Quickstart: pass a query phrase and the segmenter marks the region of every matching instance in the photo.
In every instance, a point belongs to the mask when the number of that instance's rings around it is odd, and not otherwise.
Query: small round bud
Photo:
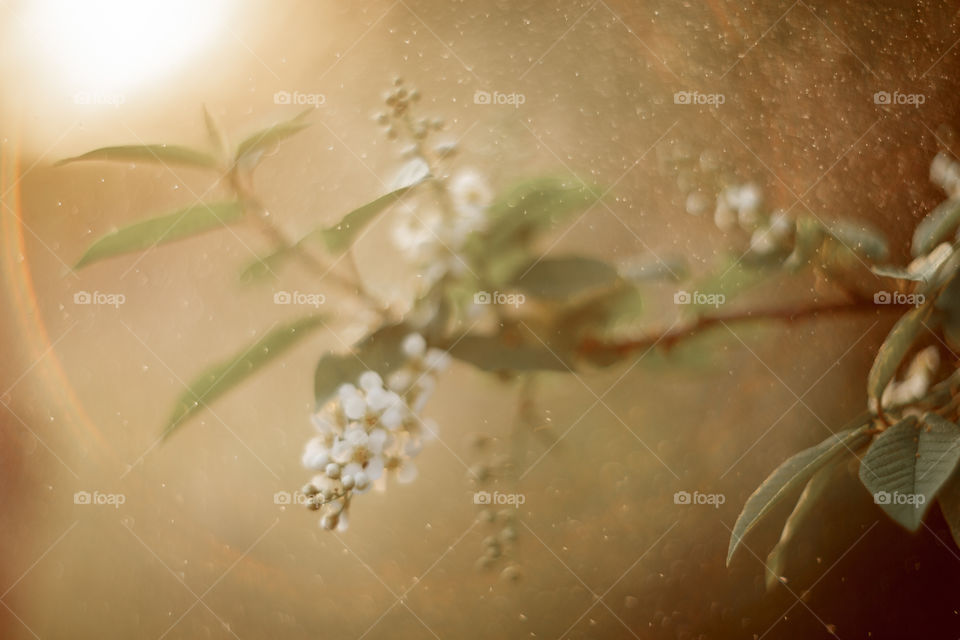
[[[499,536],[501,540],[505,542],[509,542],[514,541],[517,537],[517,533],[515,528],[511,526],[507,526],[500,532]]]
[[[419,100],[420,98],[420,94],[419,90],[415,89],[414,89],[410,91],[409,97],[410,101],[415,102]]]
[[[445,121],[440,117],[432,119],[431,124],[432,128],[436,130],[440,130],[445,126]]]
[[[375,121],[381,125],[385,125],[389,124],[389,117],[387,113],[381,112],[375,115]]]
[[[319,493],[319,489],[315,485],[311,483],[307,483],[302,487],[301,492],[305,495],[309,497],[315,496]]]
[[[361,471],[353,475],[353,480],[355,489],[362,491],[367,489],[370,485],[370,480],[366,472]]]
[[[401,345],[403,353],[409,358],[418,358],[424,355],[426,348],[426,342],[422,335],[416,333],[412,333],[405,337]]]
[[[337,525],[339,521],[339,517],[337,515],[327,514],[322,517],[320,521],[320,525],[323,529],[328,530],[333,530]]]
[[[334,462],[330,462],[327,466],[325,470],[325,474],[331,479],[335,479],[339,478],[341,473],[341,469],[340,465]]]
[[[520,569],[516,565],[512,565],[503,569],[500,575],[501,579],[508,582],[516,582],[520,580],[522,576]]]
[[[393,80],[393,84],[398,87],[402,85],[403,83],[403,78],[399,76],[395,76]]]
[[[354,488],[355,484],[355,478],[351,475],[347,474],[342,477],[341,482],[342,486],[345,491],[348,491]]]

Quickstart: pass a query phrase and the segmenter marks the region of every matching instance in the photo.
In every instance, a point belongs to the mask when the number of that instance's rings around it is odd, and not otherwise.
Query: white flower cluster
[[[882,407],[887,408],[911,403],[920,399],[927,393],[934,376],[940,365],[940,354],[936,346],[929,346],[917,353],[911,362],[903,379],[891,381],[884,391],[881,401]],[[873,399],[871,409],[876,411],[876,403]]]
[[[305,468],[318,472],[302,491],[309,497],[308,506],[314,510],[324,510],[320,523],[323,529],[346,530],[347,514],[353,497],[369,490],[375,483],[382,487],[387,474],[393,474],[399,483],[410,483],[418,473],[413,461],[426,442],[435,436],[436,424],[418,417],[435,385],[436,374],[447,366],[450,356],[438,349],[428,349],[424,337],[414,332],[403,340],[402,349],[407,358],[403,366],[389,375],[386,384],[377,372],[367,371],[360,375],[356,385],[348,383],[341,386],[336,395],[311,417],[318,434],[307,443],[302,459]]]
[[[485,178],[476,170],[464,169],[447,180],[447,191],[449,195],[449,206],[437,208],[424,207],[408,208],[398,217],[398,222],[393,231],[393,242],[413,264],[425,269],[424,277],[429,285],[449,271],[456,272],[463,270],[464,265],[458,254],[470,234],[484,228],[486,221],[486,212],[492,200],[493,194]]]
[[[751,235],[750,242],[750,251],[756,255],[765,256],[789,249],[795,229],[795,223],[785,212],[778,210],[766,216],[763,207],[763,199],[760,189],[754,183],[727,187],[717,196],[716,207],[714,213],[714,222],[721,231],[730,231],[738,227]],[[688,198],[687,211],[696,210]]]

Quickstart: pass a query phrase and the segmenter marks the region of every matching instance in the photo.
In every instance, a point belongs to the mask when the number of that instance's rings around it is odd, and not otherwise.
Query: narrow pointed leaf
[[[839,220],[827,226],[827,232],[846,247],[871,260],[882,260],[886,258],[889,252],[886,239],[881,233],[863,223],[844,220]]]
[[[165,244],[207,231],[235,222],[243,217],[244,211],[242,204],[234,201],[208,204],[198,204],[157,217],[138,222],[112,232],[95,241],[85,252],[77,263],[76,269],[100,260]]]
[[[223,154],[226,149],[226,142],[221,130],[213,117],[205,105],[203,106],[204,122],[208,137],[212,147],[218,154]]]
[[[308,242],[318,239],[332,254],[341,254],[349,248],[363,228],[423,179],[421,177],[417,182],[394,190],[346,214],[336,225],[315,229],[309,232],[292,246],[280,248],[261,256],[247,265],[241,273],[241,282],[252,282],[266,276],[294,255],[298,248]]]
[[[800,527],[804,525],[816,511],[816,507],[828,489],[833,486],[834,475],[837,471],[837,466],[831,463],[815,473],[809,481],[800,496],[793,510],[787,519],[782,530],[780,538],[766,558],[766,587],[768,591],[773,589],[784,577],[786,566],[787,552],[791,547]]]
[[[176,403],[175,408],[164,430],[164,438],[168,437],[189,418],[204,408],[217,398],[234,388],[246,379],[283,354],[314,331],[325,324],[320,316],[309,316],[276,328],[272,330],[236,355],[226,359],[212,366],[192,381]]]
[[[258,154],[268,150],[280,142],[292,136],[308,127],[310,123],[304,121],[306,115],[315,109],[311,108],[306,110],[289,120],[272,125],[249,136],[239,143],[235,155],[235,162],[248,158],[258,159]]]
[[[870,438],[865,432],[866,426],[857,428],[839,432],[815,446],[794,455],[783,463],[760,485],[747,501],[733,528],[729,545],[726,563],[729,565],[732,558],[744,538],[766,514],[770,512],[779,502],[806,483],[814,473],[835,456],[844,451],[855,450]]]
[[[60,166],[68,163],[80,161],[108,161],[131,162],[144,162],[195,167],[212,169],[217,168],[218,163],[215,157],[205,152],[178,145],[148,144],[144,145],[112,146],[100,148],[83,154],[58,161],[55,166]]]
[[[327,250],[334,254],[341,254],[350,247],[360,232],[381,213],[397,201],[408,191],[424,178],[421,178],[412,184],[398,188],[348,213],[335,225],[315,232],[322,240]]]
[[[934,414],[927,414],[918,429],[916,418],[911,417],[901,421],[887,429],[874,440],[861,462],[860,479],[873,496],[875,501],[891,518],[910,531],[916,531],[939,489],[954,471],[960,458],[960,427]]]
[[[893,378],[900,364],[924,329],[924,323],[929,315],[929,309],[924,306],[912,310],[903,315],[893,327],[878,351],[868,377],[867,385],[869,398],[879,399],[882,395],[888,384]]]
[[[940,243],[948,238],[960,224],[960,200],[954,199],[949,199],[940,204],[921,221],[915,229],[912,241],[911,250],[913,256],[918,257],[928,253]]]

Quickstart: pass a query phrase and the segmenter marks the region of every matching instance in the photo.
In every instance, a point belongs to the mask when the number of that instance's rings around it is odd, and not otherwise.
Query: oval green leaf
[[[887,429],[876,438],[861,461],[860,478],[865,487],[873,494],[874,501],[896,522],[911,531],[916,531],[939,489],[952,474],[960,458],[960,427],[934,414],[927,414],[918,429],[916,419],[912,416],[897,423]]]
[[[529,265],[513,283],[520,290],[535,297],[551,300],[568,300],[592,291],[609,288],[618,282],[618,271],[608,263],[591,258],[579,256],[566,256],[568,257],[544,258]]]

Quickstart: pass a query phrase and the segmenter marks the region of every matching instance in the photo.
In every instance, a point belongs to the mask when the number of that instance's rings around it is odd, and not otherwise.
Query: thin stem
[[[721,325],[768,320],[793,322],[804,319],[874,311],[896,311],[901,312],[914,307],[910,305],[901,305],[895,304],[879,306],[871,301],[862,299],[822,305],[800,306],[756,311],[754,310],[699,316],[693,323],[683,327],[660,332],[655,332],[639,338],[622,341],[605,341],[590,337],[584,338],[577,346],[576,351],[582,355],[608,354],[622,356],[635,351],[644,351],[655,346],[669,350],[678,343]]]

